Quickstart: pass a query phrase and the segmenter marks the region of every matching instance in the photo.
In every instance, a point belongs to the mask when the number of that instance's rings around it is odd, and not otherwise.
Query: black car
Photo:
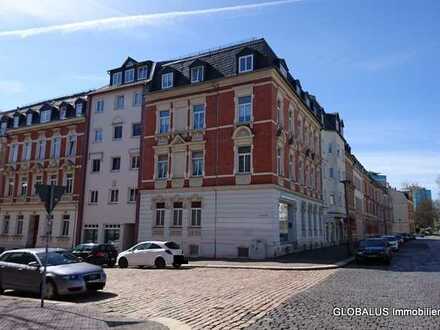
[[[391,247],[389,243],[385,239],[377,238],[371,238],[364,240],[360,241],[358,250],[357,250],[355,258],[357,263],[368,260],[381,260],[387,264],[390,264],[392,256]]]
[[[84,243],[77,246],[71,252],[76,256],[81,258],[86,262],[97,265],[106,265],[112,267],[115,265],[118,254],[116,249],[113,244]]]

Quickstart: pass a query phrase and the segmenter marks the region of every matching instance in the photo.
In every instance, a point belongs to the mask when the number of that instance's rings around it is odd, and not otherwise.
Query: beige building
[[[126,249],[134,243],[138,173],[140,162],[139,151],[142,128],[141,117],[144,84],[148,79],[152,69],[152,61],[138,62],[128,57],[121,67],[109,71],[110,79],[109,85],[97,90],[90,94],[90,122],[88,136],[88,155],[86,181],[84,197],[84,219],[82,231],[82,242],[114,243],[118,250]]]
[[[411,200],[410,200],[405,192],[399,191],[395,189],[389,189],[392,198],[393,210],[392,229],[392,233],[410,233],[411,231],[412,216],[410,213],[410,204],[412,204]]]

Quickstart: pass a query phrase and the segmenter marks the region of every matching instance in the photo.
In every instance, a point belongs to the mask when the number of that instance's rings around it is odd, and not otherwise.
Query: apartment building
[[[346,173],[345,140],[343,135],[344,123],[337,113],[325,113],[323,116],[323,128],[321,131],[321,146],[323,162],[323,171],[322,175],[323,181],[323,192],[325,208],[324,216],[326,225],[326,242],[331,245],[338,244],[347,238],[347,227],[349,219],[346,212],[344,180],[346,179]]]
[[[322,246],[325,242],[322,196],[320,125],[323,111],[313,96],[303,91],[299,82],[292,77],[285,61],[275,54],[263,38],[176,60],[156,63],[153,79],[146,86],[143,113],[143,139],[141,143],[142,158],[139,179],[139,214],[137,232],[137,240],[170,239],[180,243],[187,255],[210,257],[241,257],[264,258],[283,254],[299,249]]]
[[[153,69],[153,63],[149,61],[138,62],[129,56],[120,67],[108,71],[110,81],[108,85],[89,94],[89,121],[87,166],[84,199],[84,220],[82,230],[82,242],[113,243],[119,251],[132,245],[135,240],[134,232],[135,228],[138,175],[141,160],[140,155],[140,141],[142,134],[141,116],[143,99],[143,88]]]
[[[393,207],[393,215],[392,228],[391,232],[396,234],[397,233],[408,233],[413,232],[414,228],[413,227],[414,222],[412,208],[413,210],[413,203],[411,194],[408,192],[400,191],[396,189],[390,189],[390,194],[392,199]]]
[[[82,198],[86,143],[86,125],[87,93],[79,93],[21,107],[1,114],[0,125],[1,138],[0,169],[0,248],[40,247],[44,245],[47,229],[46,212],[35,190],[35,185],[39,183],[62,185],[66,188],[65,194],[54,210],[49,239],[50,247],[70,248],[79,241],[82,218]]]

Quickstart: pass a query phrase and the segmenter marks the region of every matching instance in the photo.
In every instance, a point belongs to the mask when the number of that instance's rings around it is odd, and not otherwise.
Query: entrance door
[[[35,247],[37,243],[39,224],[39,215],[31,215],[29,219],[29,226],[28,231],[27,242],[26,247],[31,248]]]

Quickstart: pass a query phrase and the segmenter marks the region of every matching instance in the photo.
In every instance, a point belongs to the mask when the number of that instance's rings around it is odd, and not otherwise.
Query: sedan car
[[[142,267],[146,266],[160,268],[164,268],[167,266],[172,266],[175,268],[180,268],[182,264],[187,264],[188,262],[178,244],[171,241],[147,241],[139,243],[127,250],[119,254],[117,262],[120,268],[126,268],[130,266],[137,266]]]
[[[52,248],[48,250],[47,259],[47,272],[46,297],[50,299],[60,295],[67,295],[83,293],[89,290],[95,291],[104,289],[106,282],[106,275],[101,267],[80,261],[79,259],[69,252],[61,249],[54,249]],[[6,289],[36,293],[40,292],[43,263],[46,258],[45,249],[38,248],[36,249],[21,249],[6,251],[0,255],[0,294]]]
[[[368,260],[377,259],[381,260],[388,264],[391,262],[392,254],[390,245],[385,239],[377,238],[371,238],[360,241],[358,251],[357,249],[355,259],[357,263]]]
[[[391,246],[391,248],[393,252],[397,252],[399,249],[399,244],[400,246],[399,240],[396,236],[390,235],[385,235],[381,237],[381,238],[385,239]]]
[[[117,251],[113,244],[84,243],[76,246],[72,251],[74,255],[81,258],[86,262],[98,265],[106,265],[112,267],[116,264],[116,260],[118,255]]]

